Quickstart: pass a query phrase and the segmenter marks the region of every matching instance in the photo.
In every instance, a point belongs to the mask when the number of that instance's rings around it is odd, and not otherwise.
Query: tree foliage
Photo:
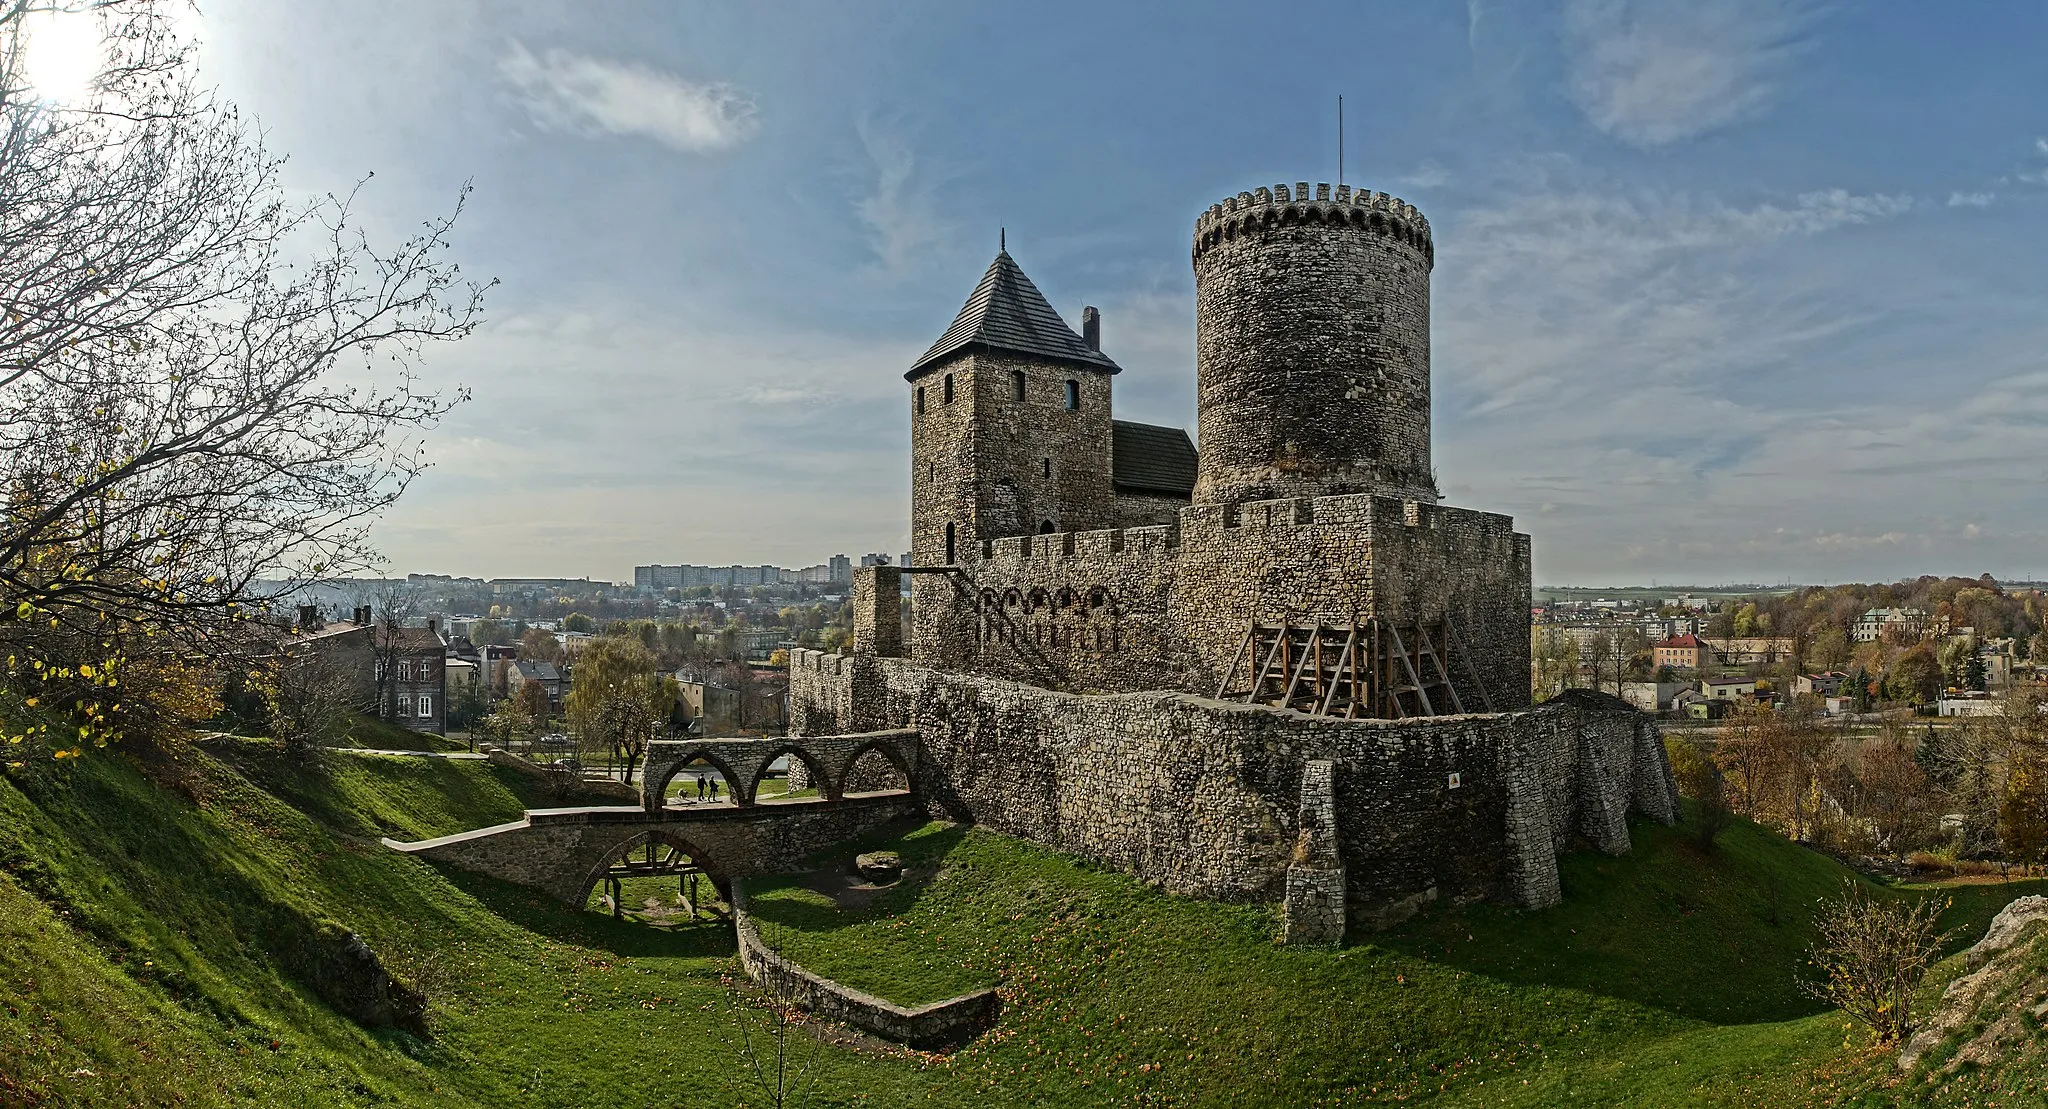
[[[228,655],[248,642],[234,626],[265,605],[265,582],[318,583],[372,564],[368,526],[425,467],[417,438],[461,398],[423,388],[413,371],[426,344],[467,336],[479,320],[483,291],[444,258],[460,202],[401,243],[374,246],[357,221],[354,190],[296,202],[285,194],[275,156],[228,105],[196,83],[190,46],[174,37],[167,5],[145,0],[76,4],[98,22],[107,58],[87,101],[66,106],[44,102],[21,80],[27,2],[0,6],[0,639],[11,654],[77,675],[159,668]],[[101,690],[50,690],[46,684],[35,696],[100,741],[131,729]],[[62,640],[90,628],[99,658],[61,664]],[[133,712],[142,689],[129,685],[121,705]]]
[[[595,640],[580,653],[575,679],[565,705],[571,726],[585,742],[607,745],[615,759],[623,764],[623,780],[630,780],[631,771],[651,741],[665,734],[681,695],[675,679],[656,672],[653,655],[639,639],[621,635],[606,635]]]

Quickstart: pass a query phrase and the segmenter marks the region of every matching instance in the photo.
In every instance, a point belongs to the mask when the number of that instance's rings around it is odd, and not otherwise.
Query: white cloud
[[[2048,137],[2037,137],[2035,141],[2035,146],[2037,151],[2043,154],[2048,154]]]
[[[930,260],[931,253],[954,241],[954,227],[942,216],[936,194],[942,177],[921,164],[910,143],[894,130],[864,118],[856,122],[856,130],[869,164],[864,175],[868,183],[854,202],[855,212],[866,230],[868,243],[884,273],[898,277],[917,272]]]
[[[687,154],[730,148],[750,136],[757,127],[757,109],[752,100],[729,84],[693,82],[656,68],[551,49],[538,57],[516,40],[498,64],[499,75],[513,88],[534,124],[548,130],[579,135],[606,134],[645,137]]]
[[[1569,92],[1593,126],[1626,142],[1645,147],[1672,143],[1752,117],[1768,107],[1782,72],[1813,14],[1803,3],[1774,3],[1769,0],[1569,0],[1564,17],[1569,58]]]
[[[1950,194],[1947,203],[1949,207],[1969,207],[1982,208],[1989,207],[1996,199],[1996,192],[1965,192],[1957,191]]]

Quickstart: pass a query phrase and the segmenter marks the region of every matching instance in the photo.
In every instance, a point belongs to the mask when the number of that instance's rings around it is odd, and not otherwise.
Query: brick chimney
[[[1100,313],[1095,306],[1085,306],[1082,315],[1082,337],[1086,345],[1092,350],[1100,351]]]

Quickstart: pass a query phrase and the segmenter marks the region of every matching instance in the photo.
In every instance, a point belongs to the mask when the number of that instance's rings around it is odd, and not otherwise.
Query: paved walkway
[[[360,755],[410,756],[456,760],[484,760],[488,758],[485,754],[462,751],[435,751],[392,749],[369,749],[349,747],[323,747],[323,751],[337,753]]]

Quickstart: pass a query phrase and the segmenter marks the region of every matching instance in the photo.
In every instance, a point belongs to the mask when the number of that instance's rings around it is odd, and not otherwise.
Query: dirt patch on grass
[[[929,883],[936,877],[939,868],[934,864],[907,866],[897,881],[877,885],[859,874],[849,858],[796,875],[796,882],[804,888],[828,898],[841,910],[866,908],[886,893],[903,887],[920,887]]]

